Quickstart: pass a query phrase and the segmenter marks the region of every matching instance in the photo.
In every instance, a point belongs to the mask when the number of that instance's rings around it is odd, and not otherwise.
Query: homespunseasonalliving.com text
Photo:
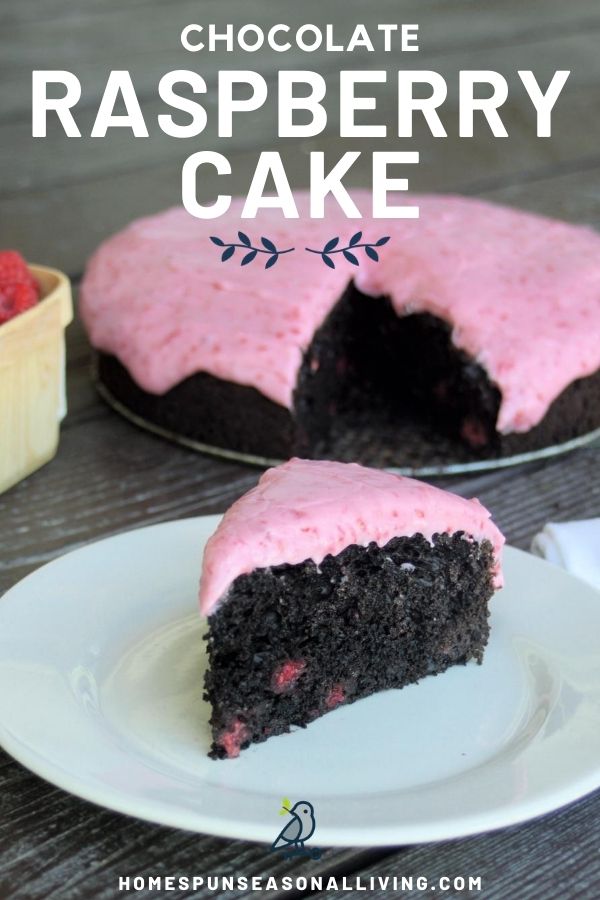
[[[441,876],[436,879],[429,879],[425,876],[345,876],[341,877],[327,876],[201,876],[138,876],[119,876],[118,892],[155,891],[163,892],[176,891],[195,892],[204,889],[220,894],[225,891],[235,892],[288,891],[303,891],[322,892],[350,891],[363,892],[384,891],[388,893],[409,894],[413,891],[437,890],[441,894],[445,892],[481,892],[483,888],[482,876]]]

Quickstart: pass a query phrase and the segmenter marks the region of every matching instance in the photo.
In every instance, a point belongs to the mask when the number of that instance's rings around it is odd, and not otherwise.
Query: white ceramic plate
[[[600,594],[568,574],[516,549],[506,550],[506,588],[493,600],[492,634],[483,665],[468,664],[400,691],[389,691],[332,712],[306,728],[250,748],[235,760],[208,760],[207,706],[202,701],[203,640],[195,598],[203,543],[219,522],[216,516],[160,524],[103,540],[54,561],[27,577],[0,600],[0,741],[7,751],[36,773],[68,791],[104,806],[160,823],[224,836],[271,842],[286,821],[278,816],[282,797],[311,801],[318,826],[311,843],[320,845],[383,845],[444,839],[509,825],[560,807],[600,786]]]

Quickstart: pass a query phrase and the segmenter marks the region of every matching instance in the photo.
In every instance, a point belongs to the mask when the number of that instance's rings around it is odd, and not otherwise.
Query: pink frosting
[[[301,218],[286,221],[278,210],[262,210],[257,220],[241,220],[241,200],[235,200],[228,215],[216,220],[197,220],[178,208],[138,221],[104,243],[91,260],[82,287],[81,312],[94,346],[116,355],[143,389],[159,395],[198,370],[255,388],[280,405],[292,408],[293,392],[305,348],[351,278],[368,295],[388,294],[399,314],[428,310],[451,323],[454,344],[476,358],[499,388],[502,396],[497,425],[502,433],[527,431],[542,419],[551,403],[572,380],[595,372],[600,366],[600,236],[591,230],[466,198],[450,196],[403,196],[402,202],[420,205],[419,220],[347,220],[334,202],[323,221],[308,218],[306,195],[297,195]],[[337,254],[335,271],[325,267],[318,255],[303,252],[305,247],[322,248],[327,239],[337,235],[345,242],[359,228],[368,241],[390,234],[378,264],[362,258],[357,269]],[[256,243],[263,234],[281,249],[297,247],[265,272],[261,256],[242,269],[237,257],[222,264],[220,250],[208,241],[212,233],[234,242],[241,227]],[[370,207],[370,195],[356,191],[354,198],[364,215]]]
[[[254,570],[283,563],[296,564],[311,558],[317,565],[329,554],[335,555],[351,544],[365,546],[373,541],[382,547],[395,536],[411,536],[418,533],[430,540],[434,534],[462,531],[476,542],[488,538],[494,549],[496,587],[502,586],[501,554],[504,538],[492,521],[489,512],[476,499],[468,500],[420,481],[353,464],[293,459],[280,466],[267,470],[255,487],[231,506],[205,547],[200,590],[200,607],[205,615],[211,614],[237,576]]]

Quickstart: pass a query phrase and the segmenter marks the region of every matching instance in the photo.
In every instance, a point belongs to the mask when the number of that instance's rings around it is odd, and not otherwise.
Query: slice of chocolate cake
[[[212,758],[235,757],[250,744],[304,725],[343,703],[349,703],[384,689],[400,687],[474,658],[480,663],[489,634],[488,601],[501,582],[500,554],[504,538],[478,500],[467,500],[421,482],[353,464],[294,459],[266,472],[256,487],[231,506],[205,548],[200,593],[201,611],[208,616],[208,668],[205,684],[205,699],[212,705]]]

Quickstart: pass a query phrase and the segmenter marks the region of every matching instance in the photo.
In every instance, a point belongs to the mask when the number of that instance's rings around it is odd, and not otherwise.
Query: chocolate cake
[[[200,589],[201,610],[208,618],[207,642],[209,662],[205,683],[205,699],[211,704],[212,758],[236,757],[242,749],[297,726],[303,727],[331,710],[385,689],[399,688],[473,659],[480,663],[489,634],[488,601],[502,582],[500,556],[504,539],[483,506],[418,481],[353,464],[295,459],[265,473],[256,487],[231,506],[205,548]]]
[[[324,220],[311,220],[304,209],[300,220],[285,221],[277,210],[263,210],[258,219],[242,224],[239,201],[219,221],[200,221],[177,209],[138,221],[103,245],[91,261],[82,286],[82,316],[99,355],[98,374],[105,393],[158,430],[207,445],[275,460],[295,454],[397,465],[422,465],[440,458],[462,461],[503,457],[562,443],[600,427],[600,236],[591,230],[466,198],[423,196],[411,198],[421,207],[419,220],[364,220],[354,225],[330,207]],[[240,225],[256,237],[265,236],[280,249],[293,249],[268,270],[255,261],[240,267],[232,258],[225,262],[209,236],[235,241]],[[334,270],[303,248],[323,248],[329,238],[341,235],[340,248],[358,226],[371,241],[390,235],[377,261],[362,256],[358,267],[337,255]]]

